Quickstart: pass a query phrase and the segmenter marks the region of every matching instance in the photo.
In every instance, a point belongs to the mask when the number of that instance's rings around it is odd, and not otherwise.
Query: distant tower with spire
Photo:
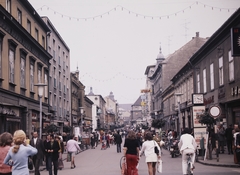
[[[94,96],[92,95],[94,95],[93,90],[92,86],[91,88],[90,86],[90,91],[88,95]]]
[[[159,55],[158,53],[157,57],[156,61],[157,59],[157,64],[158,64],[164,61],[165,59],[164,54],[163,56],[161,49],[161,45],[159,49]]]

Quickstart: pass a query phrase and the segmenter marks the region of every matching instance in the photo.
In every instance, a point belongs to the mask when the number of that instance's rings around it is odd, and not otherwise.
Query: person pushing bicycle
[[[191,130],[189,128],[185,128],[183,131],[178,144],[179,149],[182,155],[182,169],[183,175],[187,175],[188,162],[188,158],[190,154],[191,155],[191,159],[192,165],[191,170],[191,174],[193,174],[194,164],[195,158],[195,154],[197,146],[195,139],[191,134]]]

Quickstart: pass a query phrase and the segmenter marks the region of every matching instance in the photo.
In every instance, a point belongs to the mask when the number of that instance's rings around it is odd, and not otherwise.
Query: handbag
[[[64,165],[62,159],[58,159],[58,168],[60,169],[64,168]]]
[[[162,173],[162,159],[159,159],[157,163],[157,171],[158,173]]]
[[[71,162],[71,159],[72,153],[68,152],[67,155],[67,162]]]
[[[159,154],[159,150],[155,143],[155,140],[154,143],[154,151],[158,156]]]
[[[29,170],[33,170],[33,163],[32,158],[28,157],[28,168]]]

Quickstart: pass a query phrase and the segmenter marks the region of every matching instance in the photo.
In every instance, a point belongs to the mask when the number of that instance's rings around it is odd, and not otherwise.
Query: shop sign
[[[238,86],[234,86],[236,87],[231,88],[231,95],[234,96],[238,96],[240,93],[240,88]]]
[[[36,113],[32,113],[32,119],[37,120],[37,114]]]
[[[10,115],[15,116],[17,116],[15,112],[15,111],[10,108],[4,107],[5,106],[0,106],[0,114]]]
[[[200,122],[199,124],[200,115],[204,113],[205,111],[205,106],[193,106],[193,121],[194,127],[203,127],[203,126]]]

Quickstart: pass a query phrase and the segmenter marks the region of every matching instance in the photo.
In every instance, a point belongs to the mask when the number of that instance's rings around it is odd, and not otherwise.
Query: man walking
[[[219,126],[218,124],[217,134],[218,138],[219,154],[220,152],[221,150],[221,153],[224,153],[224,148],[225,134],[225,130],[222,124],[220,124]]]
[[[46,148],[45,149],[47,153],[48,161],[49,175],[52,175],[52,163],[54,167],[54,175],[57,175],[58,169],[58,165],[59,153],[60,147],[58,142],[54,139],[54,135],[50,135],[50,141],[46,144]]]
[[[38,134],[39,133],[35,132],[33,133],[33,137],[30,142],[30,145],[34,147],[38,150],[37,154],[32,157],[33,162],[35,170],[35,175],[40,175],[39,168],[40,165],[43,159],[44,153],[43,155],[44,151],[44,147],[43,142],[42,140],[38,138]]]
[[[231,124],[230,124],[228,128],[226,129],[225,134],[227,142],[228,155],[229,154],[233,154],[233,148],[232,150],[233,144],[232,146],[233,140],[233,128]]]
[[[70,153],[71,161],[71,169],[75,168],[76,167],[74,159],[75,154],[78,150],[81,151],[80,146],[79,148],[78,142],[74,139],[77,139],[77,137],[73,136],[72,139],[70,139],[67,143],[66,149],[68,153],[69,155]]]
[[[121,147],[122,139],[122,135],[121,137],[120,133],[118,129],[117,134],[115,134],[114,139],[114,140],[117,146],[117,153],[119,153],[120,152],[121,154]]]

